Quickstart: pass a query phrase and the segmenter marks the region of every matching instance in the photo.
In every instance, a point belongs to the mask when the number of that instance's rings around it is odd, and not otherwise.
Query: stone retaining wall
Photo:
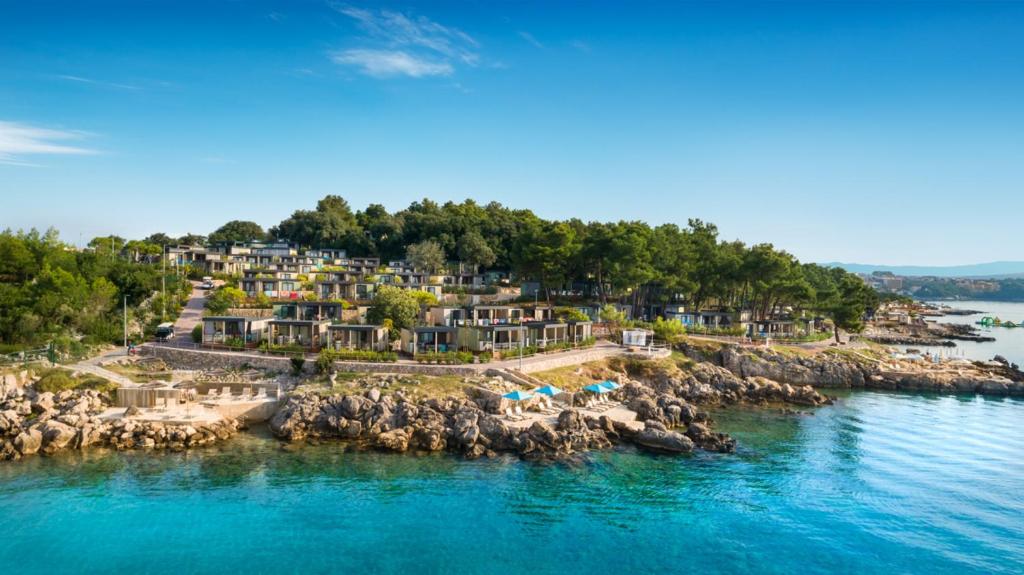
[[[174,368],[179,369],[204,370],[209,369],[239,369],[246,367],[288,373],[291,369],[290,358],[279,356],[168,347],[164,346],[144,346],[146,355],[160,358]],[[445,365],[402,363],[347,362],[339,361],[334,364],[339,371],[371,373],[423,374],[436,376],[451,375],[468,376],[477,375],[486,368],[486,364],[474,365]],[[307,359],[304,370],[310,374],[315,370],[315,360]]]
[[[246,367],[279,372],[287,372],[291,371],[290,358],[277,356],[229,352],[222,352],[161,346],[142,346],[145,355],[160,358],[173,368],[178,369],[203,370],[216,369],[240,369]],[[304,370],[311,372],[315,368],[312,361],[307,360]]]

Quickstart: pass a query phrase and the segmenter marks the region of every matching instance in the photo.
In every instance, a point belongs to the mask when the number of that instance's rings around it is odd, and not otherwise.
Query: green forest
[[[696,309],[712,305],[725,309],[751,309],[762,318],[786,306],[844,319],[847,327],[855,329],[863,312],[877,303],[875,295],[858,277],[843,270],[799,262],[794,256],[769,244],[747,245],[742,242],[722,240],[715,225],[692,218],[684,228],[674,224],[654,226],[638,221],[597,222],[545,220],[528,210],[508,208],[496,202],[480,205],[471,200],[441,204],[425,199],[393,214],[377,203],[355,212],[344,198],[328,195],[312,210],[300,210],[257,237],[292,241],[304,246],[345,248],[353,256],[378,256],[384,261],[405,257],[427,269],[435,269],[447,261],[457,261],[475,268],[510,270],[517,279],[540,281],[548,301],[570,291],[580,292],[604,302],[623,301],[638,307],[682,297]],[[247,235],[230,239],[253,239],[259,227],[249,222]],[[241,221],[228,224],[237,228]]]
[[[154,243],[145,248],[144,242],[128,242],[116,237],[97,238],[90,243],[91,250],[79,250],[61,241],[56,230],[19,232],[5,231],[0,234],[0,353],[54,344],[60,353],[75,355],[85,346],[123,341],[123,303],[127,301],[130,323],[136,338],[153,329],[166,311],[167,317],[173,317],[191,289],[187,281],[169,270],[166,277],[168,298],[165,306],[160,295],[162,272],[158,259],[161,248]]]

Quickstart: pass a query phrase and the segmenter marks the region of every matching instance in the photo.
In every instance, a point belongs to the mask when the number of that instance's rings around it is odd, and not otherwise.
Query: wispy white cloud
[[[353,66],[365,73],[376,77],[403,76],[417,77],[447,75],[454,73],[456,65],[476,66],[480,60],[477,41],[466,33],[456,28],[443,25],[423,16],[417,16],[387,9],[376,10],[360,8],[346,4],[330,3],[334,10],[352,19],[367,36],[363,39],[365,46],[332,52],[330,56],[335,63]]]
[[[570,46],[582,52],[588,53],[591,52],[591,46],[587,43],[581,40],[573,40],[569,42]]]
[[[203,163],[210,164],[216,164],[220,165],[227,164],[233,164],[237,163],[234,160],[217,155],[213,155],[200,158],[199,161]]]
[[[542,49],[546,46],[542,43],[537,39],[530,33],[525,31],[519,31],[518,35],[532,45],[537,48]]]
[[[83,84],[87,84],[102,87],[113,88],[125,90],[138,90],[142,89],[138,86],[127,84],[109,82],[73,75],[56,75],[55,77],[59,79]]]
[[[403,51],[363,49],[351,49],[332,53],[331,60],[338,64],[355,66],[368,75],[382,78],[400,76],[408,76],[417,78],[428,76],[447,76],[453,73],[453,66],[446,62],[432,62]]]
[[[57,130],[38,127],[27,124],[0,120],[0,164],[31,166],[37,165],[25,159],[26,156],[55,155],[85,155],[98,154],[96,150],[85,148],[72,143],[85,139],[88,134],[78,131]]]

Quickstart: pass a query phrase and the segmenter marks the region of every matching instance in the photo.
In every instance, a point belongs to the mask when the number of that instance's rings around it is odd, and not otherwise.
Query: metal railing
[[[26,350],[0,355],[0,365],[10,365],[25,364],[40,361],[44,361],[49,359],[49,348],[39,348],[41,349]]]

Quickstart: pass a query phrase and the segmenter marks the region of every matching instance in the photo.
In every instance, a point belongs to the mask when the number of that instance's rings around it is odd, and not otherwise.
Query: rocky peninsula
[[[112,406],[111,398],[105,393],[91,389],[62,391],[55,393],[36,389],[37,378],[25,371],[17,374],[9,374],[0,381],[0,461],[17,459],[35,454],[52,455],[62,451],[105,448],[118,450],[139,449],[158,449],[181,450],[208,445],[228,439],[240,429],[240,423],[234,420],[223,420],[215,423],[191,425],[173,425],[147,421],[135,421],[131,407],[123,417],[111,420],[99,417]]]
[[[786,353],[762,347],[741,347],[734,345],[711,345],[688,342],[677,346],[678,350],[694,360],[720,366],[740,378],[765,378],[777,382],[821,388],[844,388],[934,392],[939,393],[972,393],[995,396],[1024,396],[1024,373],[1016,366],[999,357],[990,362],[960,360],[935,364],[923,361],[908,361],[890,358],[884,351],[835,349],[813,354]]]

